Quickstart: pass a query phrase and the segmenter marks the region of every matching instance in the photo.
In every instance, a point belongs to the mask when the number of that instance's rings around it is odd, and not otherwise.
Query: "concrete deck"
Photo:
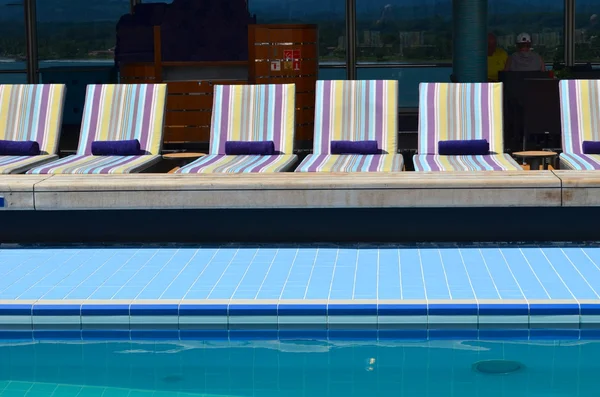
[[[566,205],[586,204],[597,205],[597,200],[580,198],[592,196],[600,178],[596,172],[570,174],[564,171],[559,175],[551,171],[492,172],[422,173],[412,172],[390,173],[357,173],[353,174],[301,173],[216,175],[148,174],[116,175],[63,175],[45,176],[12,175],[0,176],[0,196],[4,197],[5,210],[73,210],[158,209],[208,209],[231,208],[257,209],[308,208],[388,208],[477,207],[560,207],[566,199]],[[570,187],[566,197],[562,187],[563,183]]]
[[[600,245],[556,245],[536,246],[491,245],[442,245],[400,246],[395,245],[361,246],[256,246],[93,248],[0,248],[0,339],[87,338],[226,338],[237,337],[284,338],[425,338],[448,337],[475,338],[579,338],[600,337]]]

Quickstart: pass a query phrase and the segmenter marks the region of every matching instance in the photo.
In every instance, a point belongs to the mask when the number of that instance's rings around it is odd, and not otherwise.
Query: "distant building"
[[[537,46],[550,47],[558,47],[561,43],[561,37],[560,32],[556,31],[552,31],[548,32],[535,32],[531,33],[532,43],[533,47]],[[511,34],[507,35],[499,36],[497,38],[498,46],[505,49],[514,47],[516,40],[516,34]]]
[[[381,35],[379,31],[364,30],[363,33],[363,37],[362,42],[360,39],[358,45],[360,47],[381,47],[382,44],[381,39]]]
[[[425,32],[421,31],[403,31],[399,32],[400,46],[403,48],[410,47],[421,46],[425,45]]]
[[[576,29],[575,32],[574,37],[574,41],[576,44],[580,44],[588,42],[588,37],[586,29]]]

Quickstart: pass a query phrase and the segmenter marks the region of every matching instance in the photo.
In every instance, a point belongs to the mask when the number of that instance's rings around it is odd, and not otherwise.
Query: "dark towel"
[[[110,141],[93,141],[91,147],[92,155],[99,156],[132,156],[139,155],[143,154],[140,148],[140,144],[139,140],[136,139],[132,140]]]
[[[600,142],[598,141],[583,141],[582,145],[583,153],[586,154],[600,154]]]
[[[376,140],[368,140],[366,141],[331,141],[331,145],[330,149],[332,154],[360,154],[364,155],[375,154],[379,154],[378,143]]]
[[[273,141],[226,141],[225,146],[225,155],[275,155],[275,147]]]
[[[485,139],[478,140],[458,140],[438,141],[438,155],[485,155],[489,154],[489,142]]]
[[[0,140],[0,155],[9,156],[33,156],[40,155],[40,150],[38,142],[34,141],[18,141]]]

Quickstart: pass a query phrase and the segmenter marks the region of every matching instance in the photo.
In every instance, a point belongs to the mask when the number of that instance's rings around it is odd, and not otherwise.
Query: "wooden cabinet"
[[[162,49],[160,27],[154,28],[154,63],[124,63],[120,65],[120,82],[129,84],[144,83],[166,83],[168,88],[164,143],[175,143],[208,142],[209,136],[214,84],[263,84],[296,83],[296,141],[304,141],[312,147],[314,123],[315,86],[318,75],[318,30],[316,25],[249,25],[249,61],[221,62],[163,62],[161,58]]]
[[[312,141],[314,130],[315,87],[318,76],[318,30],[317,25],[308,24],[304,25],[285,24],[281,25],[249,25],[249,82],[256,84],[296,83],[296,141]]]

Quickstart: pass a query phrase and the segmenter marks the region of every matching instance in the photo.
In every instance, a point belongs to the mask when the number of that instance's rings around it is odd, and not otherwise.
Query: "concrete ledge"
[[[245,209],[300,208],[408,208],[449,207],[557,207],[561,205],[561,182],[552,172],[519,172],[414,173],[410,172],[366,174],[283,173],[277,174],[186,175],[172,174],[94,175],[56,175],[35,185],[35,209],[40,210],[194,209],[241,208]]]
[[[600,206],[600,171],[582,171],[558,170],[553,172],[562,182],[562,205],[569,207],[581,207]]]
[[[34,186],[38,183],[49,178],[49,176],[29,175],[0,175],[0,210],[35,210],[34,193]]]

